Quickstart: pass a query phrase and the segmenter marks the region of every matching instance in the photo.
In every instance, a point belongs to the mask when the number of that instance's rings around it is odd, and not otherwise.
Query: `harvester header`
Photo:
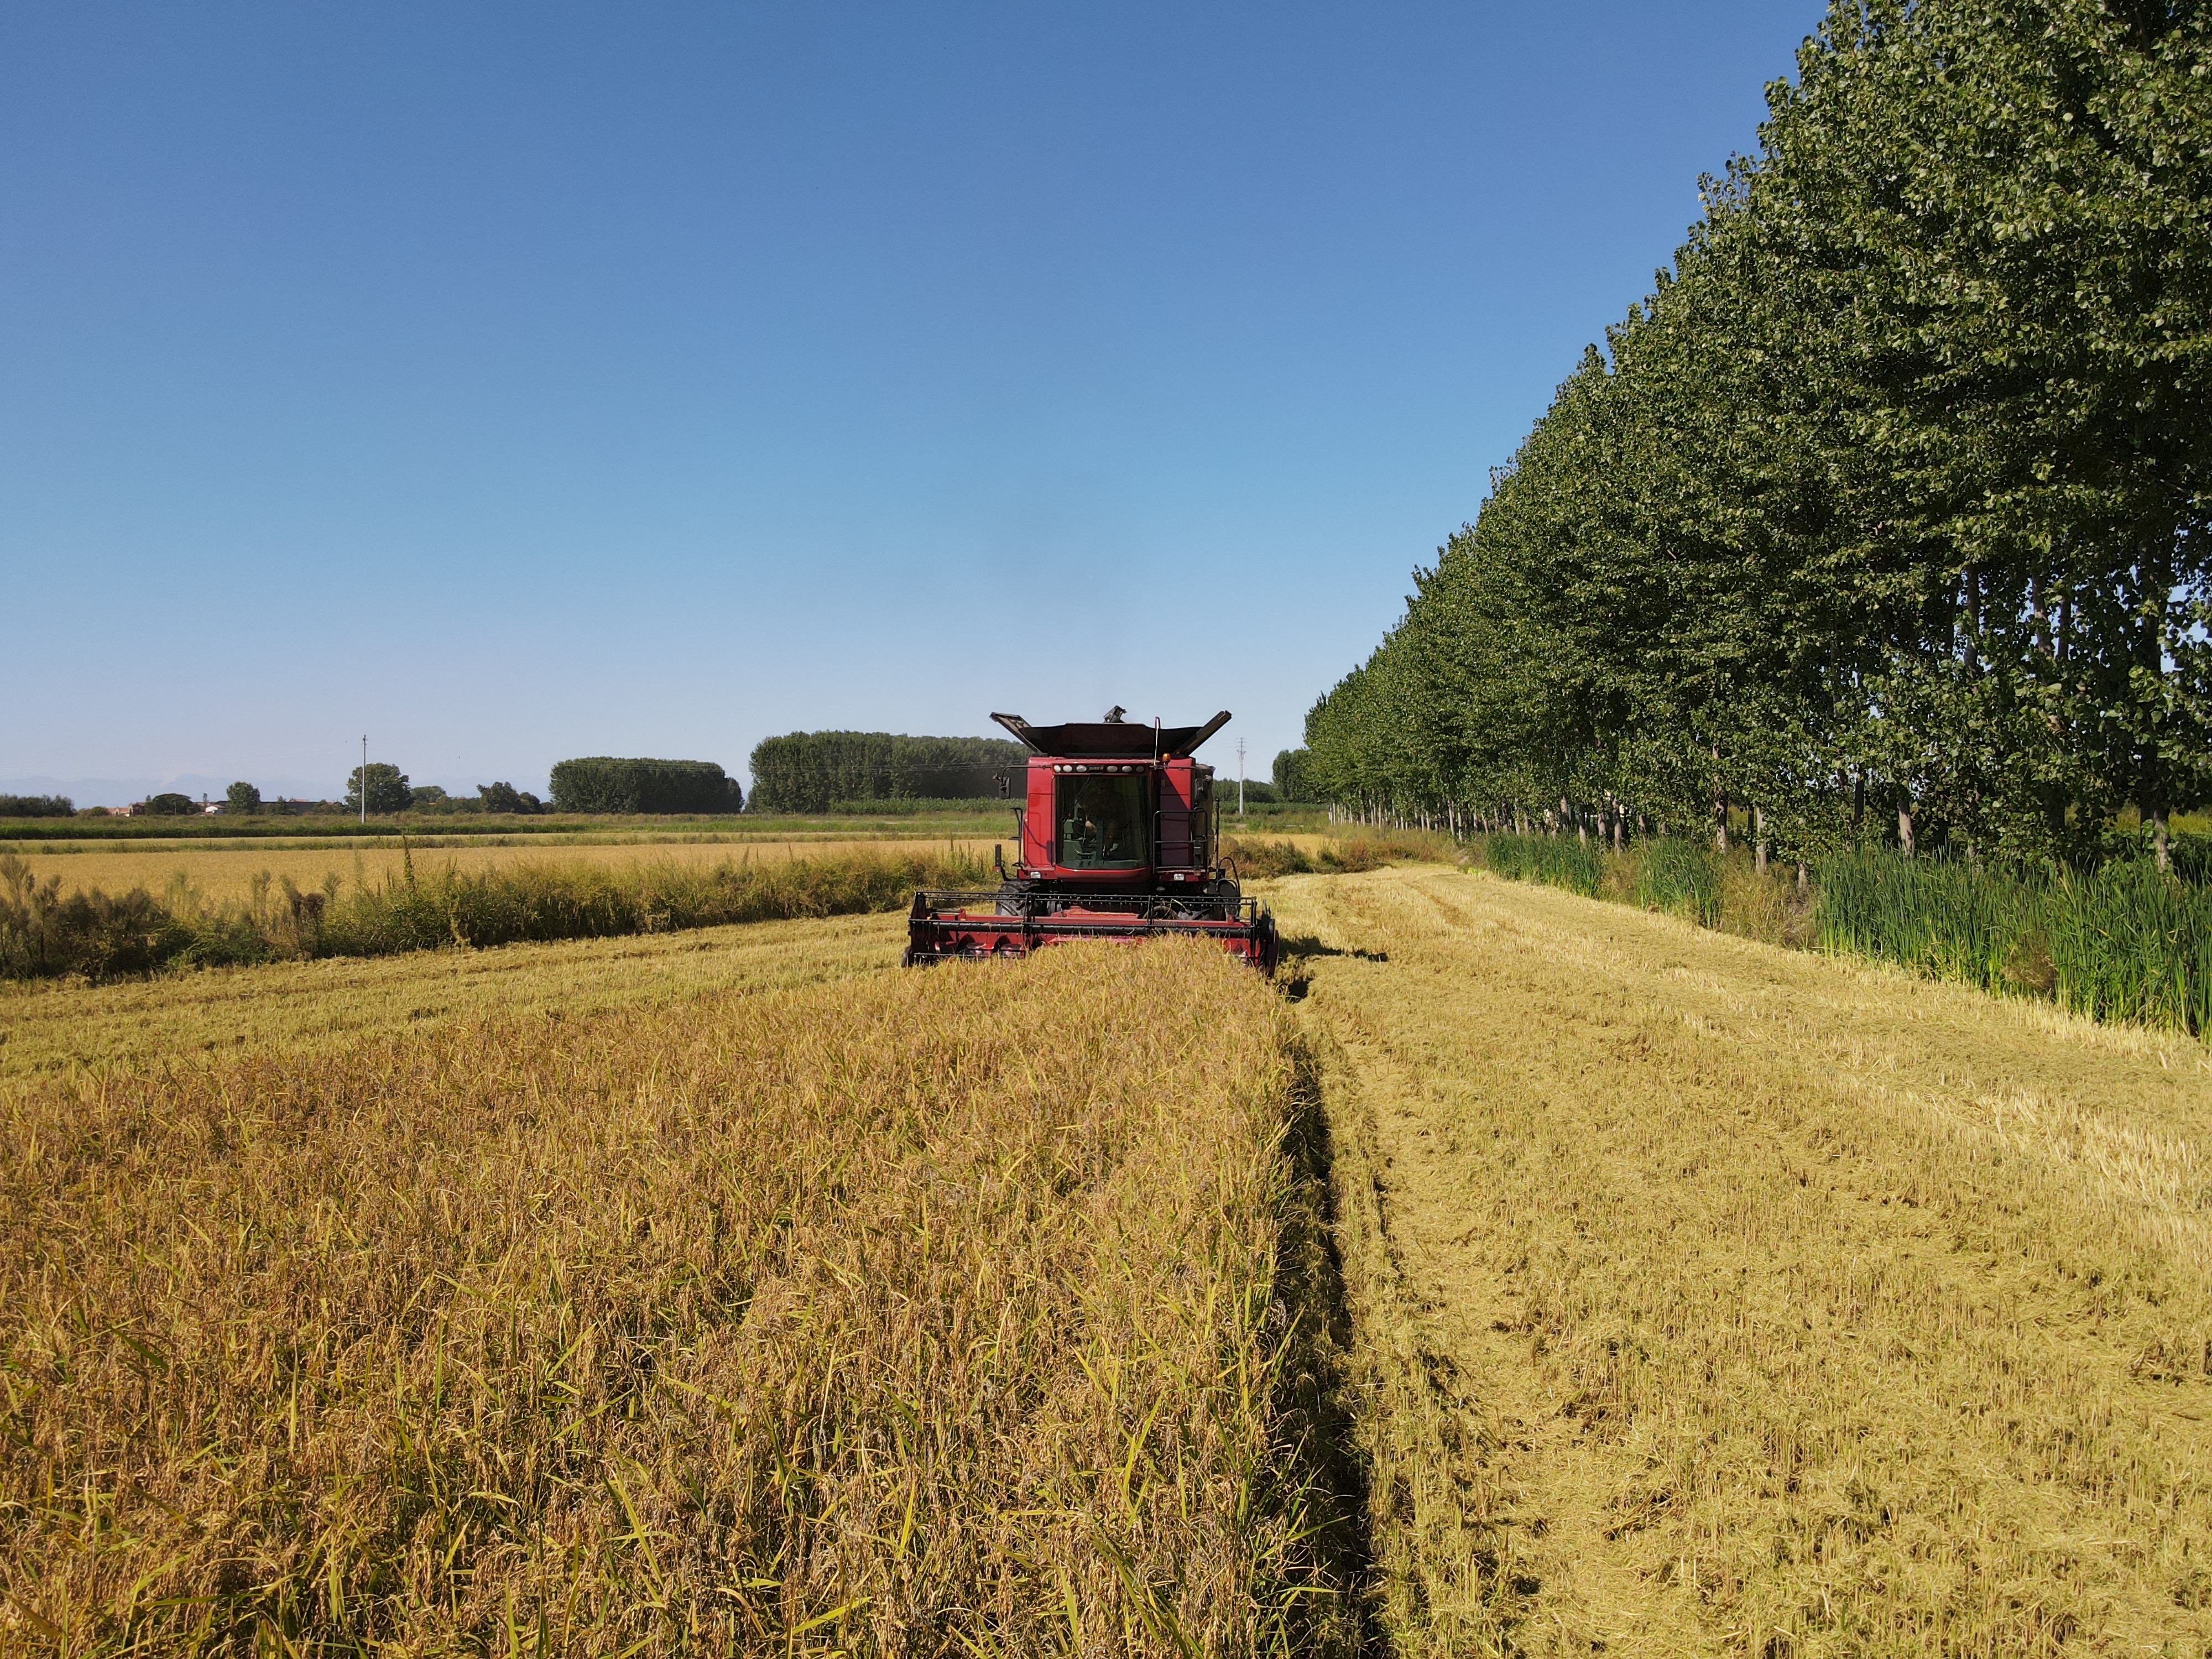
[[[918,891],[911,908],[907,964],[955,958],[1016,957],[1048,945],[1080,938],[1136,939],[1172,933],[1207,937],[1271,975],[1278,956],[1277,932],[1271,914],[1243,894],[1218,857],[1218,817],[1212,767],[1192,758],[1194,751],[1231,719],[1225,709],[1201,726],[1172,727],[1130,722],[1118,706],[1098,721],[1035,726],[1017,715],[994,712],[991,718],[1030,748],[1014,826],[1015,862],[1010,869],[998,848],[999,887],[985,891]]]

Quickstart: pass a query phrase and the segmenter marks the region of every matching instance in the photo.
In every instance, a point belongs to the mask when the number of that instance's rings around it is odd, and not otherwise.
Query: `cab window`
[[[1124,870],[1145,867],[1149,864],[1149,823],[1144,778],[1140,775],[1064,775],[1057,780],[1058,866],[1070,869]]]

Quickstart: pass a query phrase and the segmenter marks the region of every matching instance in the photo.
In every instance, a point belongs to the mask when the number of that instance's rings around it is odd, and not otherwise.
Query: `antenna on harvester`
[[[1237,748],[1239,764],[1239,796],[1238,815],[1241,819],[1245,814],[1244,790],[1245,749],[1244,740],[1240,737]]]
[[[365,827],[367,817],[368,789],[367,769],[368,738],[364,734],[362,740],[362,760],[360,779],[361,821]]]

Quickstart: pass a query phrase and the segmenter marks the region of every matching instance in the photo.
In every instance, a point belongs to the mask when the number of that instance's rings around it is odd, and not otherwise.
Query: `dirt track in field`
[[[2203,1652],[2212,1623],[2212,1077],[2203,1047],[2183,1038],[2092,1027],[2052,1011],[1701,932],[1673,920],[1460,872],[1407,869],[1274,884],[1333,1127],[1347,1279],[1361,1352],[1376,1550],[1401,1652],[1815,1653],[2087,1650]]]

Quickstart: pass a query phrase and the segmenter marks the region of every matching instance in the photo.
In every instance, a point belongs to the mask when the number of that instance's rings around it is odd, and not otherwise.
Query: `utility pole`
[[[367,803],[368,784],[367,775],[368,738],[364,734],[362,740],[362,758],[359,782],[359,788],[361,805],[361,822],[365,827],[367,817]]]
[[[1239,799],[1238,815],[1241,820],[1245,815],[1244,787],[1245,753],[1245,741],[1240,737],[1237,750],[1239,763]]]

